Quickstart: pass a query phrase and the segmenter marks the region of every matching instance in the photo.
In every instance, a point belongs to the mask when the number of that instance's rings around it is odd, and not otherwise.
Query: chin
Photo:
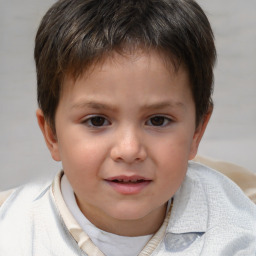
[[[149,214],[151,212],[146,211],[146,210],[141,208],[135,207],[129,206],[131,207],[120,208],[122,209],[115,208],[115,210],[116,211],[112,212],[111,216],[116,219],[121,220],[135,221],[143,218]]]

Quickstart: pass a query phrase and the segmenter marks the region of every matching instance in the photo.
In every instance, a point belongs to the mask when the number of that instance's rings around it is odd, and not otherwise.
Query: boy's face
[[[195,106],[189,86],[188,74],[182,65],[176,73],[173,68],[167,70],[167,66],[156,52],[149,54],[141,54],[125,57],[117,54],[112,58],[106,59],[103,64],[98,66],[75,81],[68,76],[64,82],[64,89],[57,109],[55,122],[56,126],[56,138],[51,132],[40,111],[37,112],[39,123],[43,131],[49,148],[54,159],[62,161],[64,171],[74,190],[78,204],[83,213],[98,227],[111,232],[124,233],[117,231],[118,225],[125,222],[136,223],[144,223],[145,232],[131,234],[154,233],[161,223],[165,213],[166,202],[172,197],[180,186],[186,173],[188,160],[194,157],[207,121],[195,128]]]

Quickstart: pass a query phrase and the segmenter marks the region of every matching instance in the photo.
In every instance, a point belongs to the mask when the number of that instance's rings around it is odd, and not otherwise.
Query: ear
[[[52,129],[48,122],[47,122],[41,109],[37,109],[36,113],[38,124],[42,132],[47,146],[51,154],[52,158],[56,161],[61,161],[60,155],[59,153],[59,149],[57,137],[55,133]]]
[[[191,160],[196,156],[200,142],[203,136],[209,121],[213,110],[212,106],[207,113],[206,113],[197,127],[194,134],[193,139],[191,146],[189,158],[189,160]]]

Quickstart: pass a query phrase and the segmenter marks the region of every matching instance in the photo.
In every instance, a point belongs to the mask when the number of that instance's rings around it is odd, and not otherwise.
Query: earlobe
[[[58,141],[55,133],[50,126],[48,122],[47,122],[41,109],[37,109],[36,113],[38,124],[42,132],[47,146],[51,154],[53,159],[56,161],[61,161],[60,155],[59,152]]]
[[[212,113],[212,107],[205,115],[200,123],[196,129],[194,135],[191,147],[189,160],[191,160],[196,156],[200,142],[203,136],[209,121]]]

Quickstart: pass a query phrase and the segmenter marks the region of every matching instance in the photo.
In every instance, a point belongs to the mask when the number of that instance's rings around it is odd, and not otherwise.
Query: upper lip
[[[128,182],[144,181],[151,181],[151,179],[146,178],[142,176],[136,175],[129,176],[123,175],[118,175],[120,176],[116,176],[105,179],[108,181],[113,181]]]

